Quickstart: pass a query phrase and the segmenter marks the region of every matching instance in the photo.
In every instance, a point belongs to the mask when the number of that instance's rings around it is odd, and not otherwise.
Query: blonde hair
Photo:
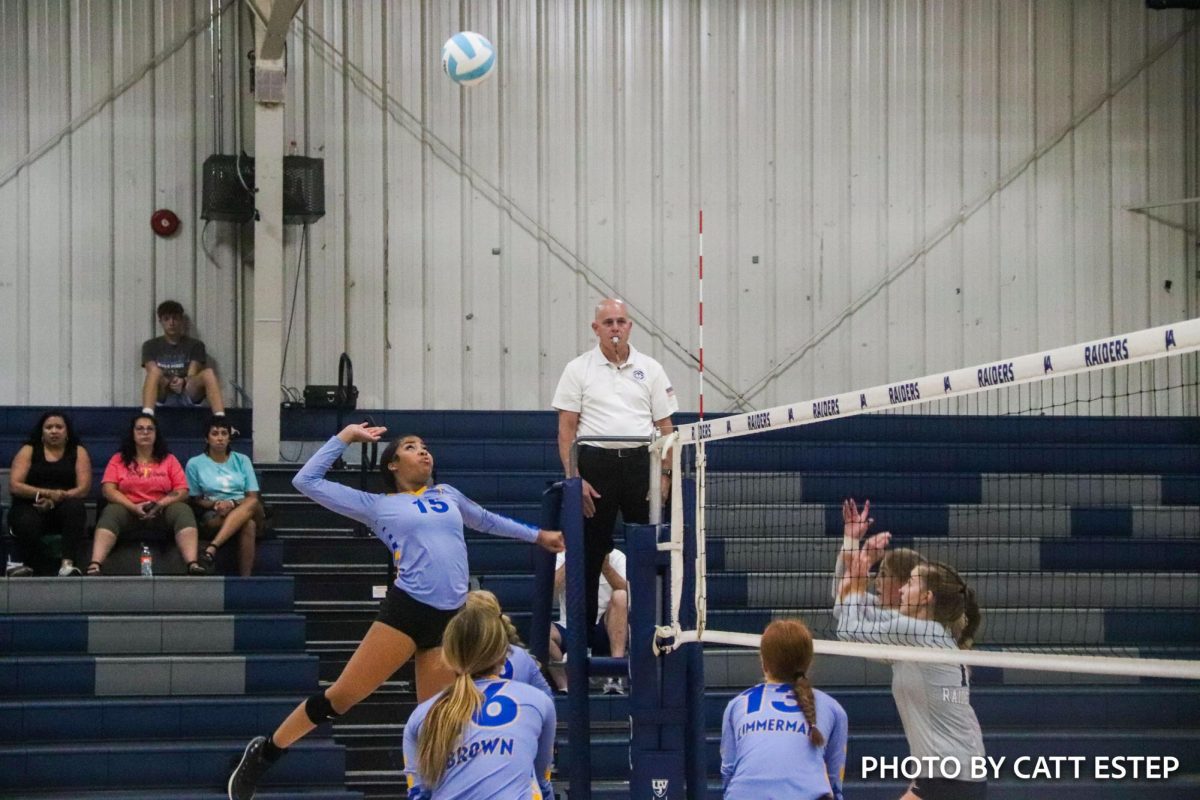
[[[504,613],[496,595],[489,590],[475,590],[468,593],[466,607],[472,607],[486,610],[496,615],[503,623],[509,644],[524,648],[524,644],[510,617]]]
[[[760,653],[764,669],[770,677],[791,683],[797,701],[809,726],[809,739],[812,745],[820,748],[825,742],[825,738],[817,726],[815,699],[813,688],[807,674],[812,664],[814,649],[811,632],[802,621],[795,619],[783,619],[771,622],[765,629],[760,641]]]
[[[469,602],[449,623],[443,636],[443,658],[455,673],[455,680],[434,703],[427,715],[418,738],[418,773],[430,787],[436,786],[444,775],[451,754],[461,741],[468,723],[482,706],[483,696],[474,683],[474,679],[491,673],[506,657],[509,645],[507,634],[498,614]]]

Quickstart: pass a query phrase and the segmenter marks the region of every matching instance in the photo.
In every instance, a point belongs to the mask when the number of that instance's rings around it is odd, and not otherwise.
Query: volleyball
[[[442,49],[442,65],[445,72],[452,80],[463,86],[473,86],[487,79],[494,70],[496,58],[494,49],[490,41],[479,33],[464,31],[456,34],[446,41]]]

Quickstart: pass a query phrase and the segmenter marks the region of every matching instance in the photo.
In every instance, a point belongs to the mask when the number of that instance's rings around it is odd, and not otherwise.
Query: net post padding
[[[680,426],[678,432],[683,445],[728,438],[739,435],[795,427],[829,419],[841,418],[1011,387],[1052,377],[1061,377],[1200,350],[1200,318],[1171,324],[931,375],[747,413]]]
[[[659,657],[653,646],[660,605],[666,603],[663,573],[669,568],[670,556],[659,548],[658,529],[652,526],[627,526],[628,576],[631,596],[642,599],[631,603],[629,621],[630,713],[630,795],[650,797],[653,782],[664,780],[676,787],[684,783],[685,755],[683,733],[688,717],[687,707],[681,707],[680,686],[668,687],[679,666]]]
[[[683,554],[685,530],[681,461],[681,449],[678,445],[679,437],[676,431],[666,436],[656,439],[650,446],[651,458],[661,458],[664,451],[669,451],[672,459],[671,490],[670,496],[671,514],[668,540],[657,545],[657,550],[670,552],[670,577],[669,598],[670,608],[667,617],[672,624],[656,628],[653,647],[656,656],[675,648],[667,644],[678,632],[683,593]]]
[[[562,501],[560,519],[566,545],[565,560],[566,575],[565,598],[568,622],[565,641],[567,660],[566,669],[569,686],[577,688],[568,695],[567,702],[570,713],[568,720],[568,740],[572,746],[568,758],[571,796],[590,799],[591,783],[590,750],[582,744],[590,738],[590,709],[586,689],[589,677],[587,646],[587,632],[591,626],[587,624],[584,531],[582,503],[582,478],[576,477],[562,481]]]

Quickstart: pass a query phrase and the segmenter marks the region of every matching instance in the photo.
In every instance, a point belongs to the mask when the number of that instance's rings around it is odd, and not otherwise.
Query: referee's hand
[[[565,551],[565,546],[562,531],[540,530],[536,542],[539,546],[548,551],[553,553],[557,553]]]
[[[600,498],[600,493],[595,490],[587,480],[582,480],[582,498],[583,514],[585,518],[591,518],[595,512],[595,499]]]

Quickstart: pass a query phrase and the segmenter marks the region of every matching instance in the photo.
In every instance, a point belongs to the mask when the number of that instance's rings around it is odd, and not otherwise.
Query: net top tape
[[[783,429],[830,419],[847,417],[999,389],[1050,378],[1078,374],[1200,349],[1200,318],[1156,327],[917,378],[726,417],[683,425],[677,428],[680,444],[688,445],[766,431]]]

